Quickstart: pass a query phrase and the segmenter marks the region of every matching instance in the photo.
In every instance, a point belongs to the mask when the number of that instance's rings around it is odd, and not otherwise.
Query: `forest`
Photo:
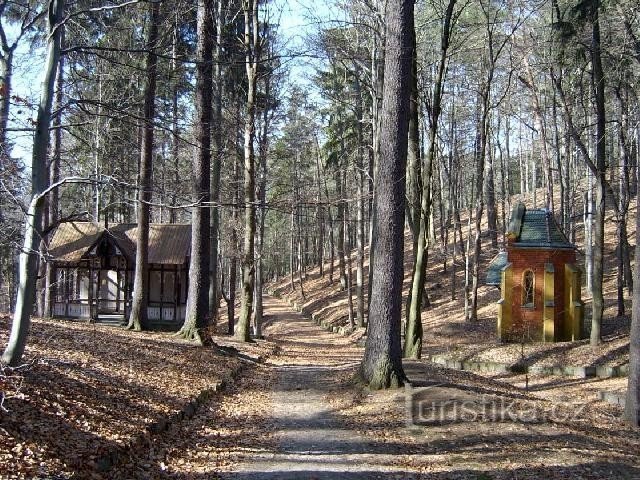
[[[640,195],[640,4],[631,0],[295,0],[0,0],[0,342],[0,434],[0,476],[15,478],[295,478],[640,478],[640,288],[633,288],[640,274]],[[443,398],[473,407],[510,399],[508,411],[536,413],[533,434],[526,421],[444,419],[422,422],[410,413]],[[525,243],[534,214],[543,219],[546,244]],[[539,263],[520,274],[517,251]],[[363,455],[362,465],[350,466],[347,456]],[[403,429],[408,408],[413,437]],[[71,455],[68,445],[91,445]],[[568,398],[582,403],[569,412]],[[114,414],[121,404],[127,420]]]

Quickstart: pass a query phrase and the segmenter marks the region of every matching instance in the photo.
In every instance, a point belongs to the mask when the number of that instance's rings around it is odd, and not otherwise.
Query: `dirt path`
[[[555,478],[598,479],[603,478],[640,479],[640,436],[625,429],[603,404],[590,405],[575,418],[570,416],[575,410],[564,408],[557,419],[550,415],[558,405],[499,380],[444,369],[417,362],[407,362],[404,369],[417,387],[413,389],[368,393],[350,383],[363,352],[345,337],[325,332],[277,299],[265,298],[266,338],[280,347],[265,365],[254,366],[224,393],[199,410],[192,419],[186,420],[154,439],[151,447],[141,458],[138,454],[109,478],[166,478],[201,480],[214,478],[255,480],[286,479],[306,480],[407,479],[450,480],[460,479],[491,480]],[[430,406],[439,403],[462,406],[465,410],[438,409],[433,411],[444,416],[430,417]],[[407,426],[407,414],[417,407],[419,425]],[[504,412],[517,418],[499,418]],[[530,419],[532,410],[538,417]]]
[[[325,331],[298,315],[291,315],[289,308],[276,299],[267,298],[265,303],[266,311],[271,318],[267,331],[268,339],[281,345],[281,353],[269,361],[272,389],[270,399],[275,451],[248,456],[235,468],[235,472],[222,478],[249,479],[332,479],[411,478],[406,470],[396,465],[394,452],[375,447],[375,441],[360,434],[336,412],[336,396],[344,395],[341,383],[358,365],[362,351],[344,338]]]

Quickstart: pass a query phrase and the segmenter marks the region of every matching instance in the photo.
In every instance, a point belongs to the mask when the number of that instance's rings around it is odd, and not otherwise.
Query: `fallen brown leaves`
[[[96,475],[104,456],[114,451],[132,448],[131,441],[144,435],[148,426],[179,411],[202,391],[227,378],[241,364],[239,359],[181,341],[167,333],[128,332],[113,327],[75,322],[34,319],[24,366],[17,369],[4,368],[0,386],[4,395],[3,409],[0,413],[0,477],[5,478],[63,477],[90,478]],[[3,317],[0,321],[0,343],[5,345],[10,320]],[[257,355],[266,351],[264,346],[248,346]],[[142,441],[140,448],[147,448]]]

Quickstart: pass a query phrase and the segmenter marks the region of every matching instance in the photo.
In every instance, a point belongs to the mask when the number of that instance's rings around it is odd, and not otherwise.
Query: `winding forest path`
[[[291,307],[274,298],[265,298],[265,309],[268,315],[267,331],[268,339],[280,346],[279,354],[269,359],[271,384],[270,398],[272,427],[275,434],[273,440],[274,451],[258,453],[246,456],[233,473],[222,478],[262,480],[271,479],[334,479],[409,478],[406,471],[397,466],[393,449],[389,450],[360,434],[336,412],[336,402],[344,389],[343,382],[359,363],[363,350],[353,345],[347,338],[326,332],[307,319],[291,311]]]
[[[405,371],[416,388],[368,393],[351,381],[364,350],[346,338],[325,331],[276,298],[265,298],[265,331],[267,343],[234,345],[250,354],[278,347],[265,363],[251,365],[222,395],[213,397],[190,418],[171,426],[168,431],[151,438],[151,445],[132,452],[128,463],[119,467],[109,478],[172,479],[309,480],[402,479],[447,480],[499,480],[553,478],[561,479],[640,478],[640,466],[637,460],[640,437],[621,428],[610,416],[612,407],[588,401],[577,409],[566,401],[556,404],[501,380],[441,368],[422,362],[405,362]],[[452,405],[452,401],[464,408],[453,418],[424,418],[422,405]],[[407,427],[407,406],[419,407],[418,425]],[[221,336],[220,342],[235,343]],[[517,418],[503,417],[504,412]]]

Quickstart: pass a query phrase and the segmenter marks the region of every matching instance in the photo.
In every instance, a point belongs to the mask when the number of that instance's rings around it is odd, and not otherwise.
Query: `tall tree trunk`
[[[481,236],[481,225],[484,206],[484,181],[487,135],[487,131],[488,125],[491,78],[487,78],[483,86],[481,96],[481,112],[477,129],[476,160],[476,175],[475,180],[476,206],[474,218],[473,260],[471,273],[472,281],[471,290],[470,321],[477,321],[478,301],[478,292],[480,276]]]
[[[234,335],[235,331],[235,307],[238,264],[238,258],[240,249],[239,244],[239,236],[236,228],[240,220],[240,194],[241,174],[240,170],[242,162],[243,153],[241,150],[240,143],[237,134],[235,149],[236,153],[236,157],[233,163],[233,205],[231,215],[232,219],[231,238],[230,240],[232,251],[231,257],[229,261],[229,289],[227,302],[228,330],[228,335]],[[241,109],[239,99],[236,99],[235,112],[236,122],[234,132],[239,133],[241,128]]]
[[[593,71],[592,71],[595,89],[596,127],[596,183],[594,245],[593,286],[592,296],[593,308],[590,344],[597,345],[602,343],[601,332],[601,326],[604,309],[603,286],[603,267],[605,238],[604,234],[606,186],[606,138],[605,85],[601,57],[601,45],[599,19],[598,11],[600,2],[596,1],[593,13],[592,43],[591,47]]]
[[[323,202],[322,197],[323,187],[322,189],[323,177],[321,171],[319,150],[316,144],[316,171],[317,191],[316,200],[317,202],[316,217],[318,224],[318,238],[317,242],[319,266],[320,270],[320,276],[324,277],[325,273],[324,266],[325,251],[324,250],[325,224],[325,219]]]
[[[155,101],[156,93],[157,69],[157,58],[155,50],[158,39],[159,3],[153,2],[149,4],[150,14],[148,35],[146,44],[148,51],[146,61],[146,81],[144,97],[144,122],[142,135],[139,180],[137,231],[135,268],[133,296],[127,329],[141,330],[147,326],[147,311],[149,294],[148,289],[148,254],[150,211],[150,203],[152,199],[152,179],[154,140]]]
[[[445,81],[445,75],[447,56],[451,34],[451,23],[456,0],[450,0],[445,13],[441,42],[441,53],[433,89],[432,109],[430,113],[429,132],[429,141],[423,177],[421,183],[422,187],[418,235],[416,249],[406,326],[403,356],[410,358],[420,358],[422,349],[422,337],[423,331],[421,319],[423,296],[426,280],[426,271],[428,255],[428,245],[427,238],[429,227],[431,204],[431,197],[432,169],[435,157],[439,117],[440,117],[443,86]]]
[[[64,0],[48,0],[48,25],[47,56],[45,64],[45,72],[35,128],[31,168],[32,178],[31,200],[27,212],[23,248],[20,254],[18,291],[10,336],[1,361],[14,367],[19,364],[25,349],[30,323],[30,319],[35,299],[35,281],[37,273],[37,251],[40,236],[38,230],[41,224],[43,211],[45,188],[47,181],[47,156],[54,90],[61,49],[61,28],[56,28],[61,20],[64,7]]]
[[[214,52],[214,97],[213,120],[212,125],[216,126],[213,130],[214,154],[211,171],[211,200],[213,204],[211,211],[211,231],[210,235],[211,241],[211,270],[209,300],[209,307],[213,324],[217,323],[219,304],[219,274],[220,266],[218,262],[220,212],[217,205],[220,200],[220,184],[222,160],[224,151],[223,142],[223,131],[221,127],[223,120],[222,103],[224,91],[224,81],[222,69],[223,53],[222,47],[225,9],[223,8],[224,0],[217,0],[216,25],[215,30],[216,40]]]
[[[204,344],[209,342],[209,334],[207,330],[210,318],[209,299],[211,248],[210,200],[211,190],[211,137],[213,78],[213,40],[214,36],[213,5],[212,0],[199,0],[197,11],[196,87],[195,91],[196,129],[195,133],[197,150],[193,163],[194,187],[194,200],[195,206],[192,211],[191,247],[187,307],[184,324],[179,334],[184,338]]]
[[[353,292],[353,283],[351,251],[350,233],[350,221],[348,204],[345,204],[345,217],[344,221],[345,241],[345,248],[347,255],[346,259],[347,279],[347,284],[346,288],[347,292],[348,320],[349,326],[352,331],[355,326]]]
[[[377,243],[373,266],[373,280],[368,330],[364,356],[360,370],[362,378],[373,389],[387,388],[401,385],[405,379],[401,358],[402,354],[400,336],[403,273],[406,156],[408,147],[408,132],[412,46],[413,0],[399,0],[386,8],[386,21],[387,35],[381,130],[380,155],[375,191],[378,199],[376,203],[377,221],[374,232]]]
[[[60,56],[56,79],[56,89],[54,109],[55,115],[53,120],[54,132],[53,146],[49,171],[49,185],[54,185],[60,181],[61,152],[62,148],[62,107],[64,95],[64,57]],[[44,315],[49,317],[52,316],[53,311],[52,307],[53,303],[52,299],[55,270],[50,262],[46,262],[44,309]],[[54,188],[51,193],[48,200],[48,213],[49,217],[48,222],[50,226],[55,225],[59,217],[59,200],[60,196],[58,188]],[[60,40],[61,48],[64,48],[64,26],[61,26]]]
[[[321,152],[318,140],[316,135],[315,142],[316,140],[317,162],[317,167],[322,179],[322,185],[324,193],[324,198],[327,205],[326,210],[327,218],[329,229],[329,246],[330,252],[329,275],[329,285],[333,285],[334,275],[335,252],[334,237],[334,225],[329,194],[326,177],[326,172],[321,160]]]
[[[262,131],[259,140],[259,170],[258,193],[259,210],[256,240],[256,258],[255,297],[254,331],[257,338],[262,337],[263,310],[263,265],[264,245],[265,223],[267,211],[266,206],[267,172],[267,159],[269,147],[270,111],[268,106],[271,93],[271,78],[268,74],[264,81],[265,95],[267,102],[262,113]]]
[[[173,172],[173,180],[177,186],[180,179],[180,166],[179,151],[180,139],[179,116],[179,98],[180,94],[179,87],[179,74],[177,57],[178,55],[178,44],[180,31],[180,27],[177,12],[174,21],[174,28],[172,40],[172,59],[171,66],[173,77],[172,82],[171,125],[172,130],[171,145],[171,152]],[[169,214],[169,223],[173,224],[177,222],[177,212],[178,196],[178,191],[175,187],[172,191],[170,203],[172,207]]]
[[[341,168],[339,165],[335,165],[334,174],[334,178],[336,186],[336,191],[338,203],[337,208],[336,222],[337,224],[337,249],[339,272],[340,286],[341,290],[345,290],[347,285],[345,261],[344,233],[345,203],[345,196],[343,190],[343,186]]]
[[[369,224],[369,262],[367,304],[367,312],[370,312],[373,283],[373,266],[375,259],[377,240],[373,233],[377,228],[377,193],[375,187],[378,174],[379,162],[381,151],[381,110],[384,80],[384,68],[386,51],[385,46],[385,36],[375,33],[373,43],[371,68],[372,74],[372,147],[369,165],[369,209],[370,213]],[[377,32],[383,28],[378,22],[377,28],[373,29]]]
[[[356,168],[357,204],[356,249],[357,247],[356,268],[356,287],[357,323],[358,327],[363,327],[365,323],[364,274],[365,220],[365,206],[364,191],[365,187],[364,164],[364,146],[363,123],[364,123],[362,101],[362,93],[360,83],[356,78],[355,87],[355,92],[357,125],[356,129],[357,141]]]
[[[4,170],[7,166],[9,159],[10,150],[7,141],[7,131],[9,115],[12,88],[13,62],[14,53],[13,49],[9,49],[5,55],[0,55],[0,166]]]
[[[242,278],[241,309],[235,336],[240,341],[250,341],[250,321],[254,305],[255,257],[255,240],[256,220],[255,197],[255,158],[254,149],[256,102],[256,88],[259,46],[258,0],[243,0],[243,8],[245,25],[244,36],[245,61],[247,81],[247,98],[245,116],[244,155],[244,221],[245,227],[242,265],[243,273]]]
[[[625,406],[624,417],[627,423],[634,427],[640,427],[640,288],[636,288],[633,293],[632,312],[632,319],[630,333],[629,360],[629,368],[628,385]],[[635,258],[640,260],[640,215],[636,215],[636,241]],[[640,261],[636,261],[634,266],[636,283],[640,281]],[[636,195],[636,210],[640,212],[640,195]]]
[[[294,276],[295,270],[295,257],[296,253],[295,244],[296,233],[295,212],[293,206],[290,213],[290,230],[289,253],[289,266],[290,288],[290,292],[295,292],[295,280]]]

